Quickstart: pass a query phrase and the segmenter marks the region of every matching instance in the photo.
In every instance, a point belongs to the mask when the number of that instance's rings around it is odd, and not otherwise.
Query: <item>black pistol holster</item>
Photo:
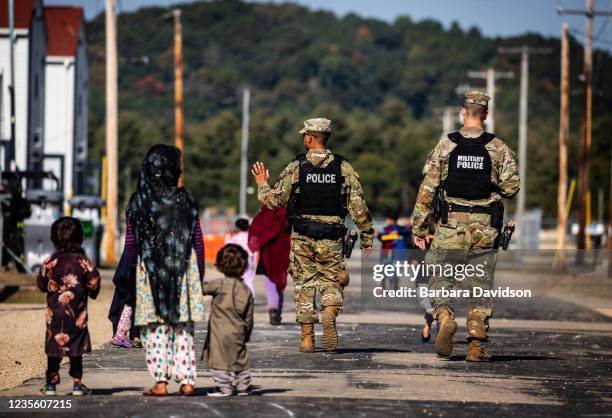
[[[499,231],[500,233],[503,226],[504,212],[505,209],[502,201],[496,201],[489,206],[491,210],[490,217],[491,215],[491,226]]]
[[[345,228],[346,232],[343,238],[343,247],[342,249],[344,257],[348,259],[351,257],[353,249],[358,238],[358,233],[354,230],[349,230]]]
[[[496,201],[490,205],[491,211],[491,226],[498,230],[498,235],[495,241],[494,246],[495,249],[499,249],[500,245],[505,251],[509,242],[511,234],[507,237],[505,236],[505,232],[506,231],[502,232],[504,215],[504,206],[502,201]]]
[[[443,224],[448,223],[448,204],[446,201],[444,191],[444,183],[441,183],[435,190],[434,198],[433,211],[434,222],[437,223],[440,219]]]
[[[503,250],[507,250],[513,233],[515,229],[514,225],[506,224],[503,229],[503,230],[498,238],[499,243],[497,247],[501,247]]]

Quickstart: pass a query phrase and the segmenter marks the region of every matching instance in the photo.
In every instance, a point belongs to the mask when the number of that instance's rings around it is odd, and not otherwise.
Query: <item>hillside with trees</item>
[[[249,161],[265,160],[274,176],[303,148],[298,132],[304,119],[322,115],[334,120],[330,147],[353,163],[360,173],[369,205],[376,215],[400,208],[405,211],[412,209],[423,161],[441,135],[440,109],[449,105],[457,106],[462,102],[457,87],[468,82],[474,88],[483,88],[483,81],[467,79],[467,71],[492,67],[501,71],[515,71],[515,79],[498,81],[496,101],[496,133],[516,150],[518,127],[519,56],[498,54],[498,47],[524,45],[552,48],[553,55],[532,57],[530,80],[528,172],[528,207],[541,207],[549,217],[556,212],[560,55],[560,39],[531,34],[510,38],[487,38],[476,28],[462,30],[456,23],[447,28],[432,20],[417,21],[401,16],[392,23],[350,15],[340,18],[331,13],[311,10],[293,4],[277,5],[245,3],[235,0],[188,3],[180,7],[183,11],[186,132],[185,183],[203,206],[237,207],[238,197],[242,89],[250,87],[252,98]],[[157,142],[173,142],[173,24],[163,18],[171,9],[147,8],[118,16],[119,91],[120,202],[125,202],[135,186],[137,173],[147,147]],[[598,50],[594,56],[594,105],[591,191],[603,190],[607,199],[609,187],[612,131],[612,60],[609,54]],[[104,154],[104,19],[102,14],[86,24],[91,76],[90,154],[93,161]],[[577,178],[582,104],[582,46],[573,38],[571,42],[571,97],[570,178]],[[253,212],[258,207],[255,196],[249,196],[249,207]]]

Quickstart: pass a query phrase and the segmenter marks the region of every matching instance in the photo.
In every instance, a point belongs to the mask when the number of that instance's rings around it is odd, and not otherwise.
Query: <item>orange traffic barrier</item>
[[[214,263],[216,259],[216,256],[219,251],[224,245],[225,237],[224,235],[220,235],[206,234],[204,237],[205,259],[206,262],[210,262]]]

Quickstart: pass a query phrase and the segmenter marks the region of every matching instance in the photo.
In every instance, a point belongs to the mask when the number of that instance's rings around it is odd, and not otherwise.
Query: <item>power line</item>
[[[600,36],[595,35],[590,38],[595,42],[602,43],[600,44],[612,45],[612,41],[608,40],[607,38],[603,38]],[[585,32],[579,29],[575,28],[569,28],[570,32],[574,34],[582,36],[586,36]]]

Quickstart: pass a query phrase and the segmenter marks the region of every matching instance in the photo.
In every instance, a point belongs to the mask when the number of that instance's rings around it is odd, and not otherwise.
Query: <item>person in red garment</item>
[[[289,220],[287,211],[284,207],[274,210],[263,207],[253,220],[249,228],[249,237],[248,244],[251,251],[259,251],[259,260],[256,273],[264,275],[270,322],[273,325],[281,325],[281,321],[283,302],[283,293],[287,283],[287,277],[291,239]]]

